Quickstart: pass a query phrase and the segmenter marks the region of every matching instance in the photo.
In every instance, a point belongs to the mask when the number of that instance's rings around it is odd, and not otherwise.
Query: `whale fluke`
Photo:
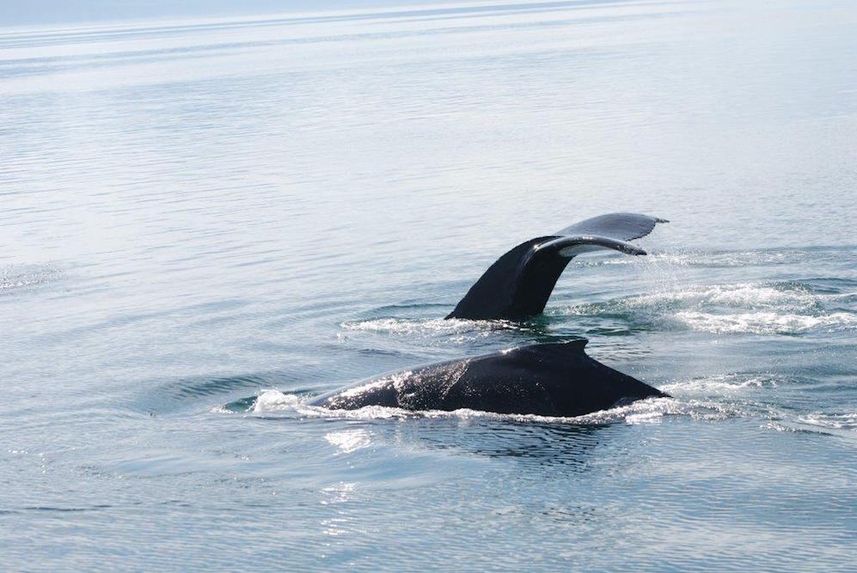
[[[558,279],[571,259],[579,254],[601,249],[610,249],[632,255],[646,255],[644,250],[628,242],[651,233],[656,224],[667,220],[645,215],[628,213],[611,213],[578,222],[551,235],[539,237],[523,242],[500,257],[480,278],[446,318],[482,320],[521,320],[540,314],[544,309]]]
[[[638,214],[628,213],[612,213],[594,217],[571,225],[557,232],[556,235],[570,235],[579,234],[586,235],[590,234],[611,237],[626,241],[642,238],[650,233],[658,223],[665,223],[670,222],[665,219]]]

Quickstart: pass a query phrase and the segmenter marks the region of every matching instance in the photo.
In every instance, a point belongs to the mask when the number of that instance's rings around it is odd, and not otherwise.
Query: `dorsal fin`
[[[565,340],[558,342],[553,342],[532,344],[518,347],[515,350],[523,352],[531,351],[543,355],[550,353],[554,353],[558,355],[568,356],[570,354],[585,354],[585,348],[590,340],[583,338],[572,338],[574,339]]]
[[[617,213],[600,216],[577,223],[554,235],[539,237],[521,243],[500,257],[480,278],[446,318],[454,318],[491,320],[496,319],[521,320],[542,313],[558,279],[571,259],[578,254],[599,249],[610,249],[634,255],[645,255],[645,251],[626,241],[646,235],[654,228],[655,224],[664,220],[644,215]]]
[[[567,348],[572,349],[584,350],[587,345],[589,340],[585,338],[579,338],[575,339],[572,339],[561,342],[560,344]]]

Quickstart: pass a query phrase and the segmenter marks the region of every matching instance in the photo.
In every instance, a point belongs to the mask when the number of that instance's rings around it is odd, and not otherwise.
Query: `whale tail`
[[[646,255],[645,251],[629,242],[649,234],[657,223],[668,222],[664,219],[631,213],[612,213],[581,221],[551,235],[539,237],[523,242],[500,257],[480,278],[446,318],[485,320],[501,319],[522,320],[542,313],[558,279],[571,259],[582,253],[603,249],[610,249],[632,255]]]

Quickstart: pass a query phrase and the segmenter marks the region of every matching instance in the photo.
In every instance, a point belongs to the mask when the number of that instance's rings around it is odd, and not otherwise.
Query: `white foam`
[[[575,417],[559,417],[528,414],[503,414],[467,409],[448,411],[433,410],[416,412],[398,408],[371,406],[353,410],[334,410],[310,405],[302,398],[293,394],[285,394],[277,390],[266,390],[259,395],[250,411],[255,414],[292,413],[303,417],[338,418],[361,420],[424,418],[491,419],[520,422],[601,425],[612,423],[638,424],[643,423],[656,423],[668,416],[685,416],[700,420],[720,420],[740,415],[740,411],[732,406],[711,401],[693,400],[681,400],[673,398],[654,398],[638,401],[622,406]],[[334,436],[328,441],[337,446],[342,445],[349,447],[365,443],[364,437],[350,436]]]
[[[826,429],[857,431],[857,412],[835,414],[831,414],[820,412],[815,412],[797,418],[801,423]]]
[[[372,320],[342,323],[341,327],[347,331],[355,331],[385,333],[400,335],[426,334],[435,335],[474,334],[478,336],[488,336],[492,331],[517,328],[514,324],[504,321],[478,321],[454,319],[429,319],[423,320],[392,318],[384,318]]]
[[[219,414],[231,414],[235,413],[225,405],[219,405],[212,407],[209,411],[210,413]]]
[[[848,329],[857,326],[857,315],[841,312],[818,315],[810,315],[770,312],[754,312],[730,314],[717,314],[709,312],[689,311],[682,311],[674,314],[673,318],[690,329],[714,333],[794,334],[821,329],[835,330]]]
[[[757,283],[740,283],[712,286],[693,286],[614,300],[603,303],[577,305],[566,309],[566,315],[597,316],[606,313],[630,313],[644,320],[688,329],[720,334],[739,333],[770,334],[798,334],[815,330],[837,331],[857,328],[857,314],[845,311],[825,312],[825,303],[835,300],[837,295],[822,295],[813,293],[805,287],[787,283],[781,286]]]
[[[649,294],[617,299],[603,303],[577,305],[566,309],[565,314],[584,316],[598,316],[607,313],[631,313],[645,320],[677,324],[687,328],[718,332],[756,332],[801,331],[828,325],[837,326],[854,324],[857,317],[846,312],[828,316],[823,313],[825,298],[799,286],[781,287],[763,284],[740,283],[714,286],[694,286],[678,289],[657,291]]]
[[[582,416],[572,419],[578,423],[599,424],[624,421],[629,424],[660,422],[665,416],[683,416],[698,420],[722,420],[738,416],[742,413],[737,407],[712,401],[694,400],[684,400],[673,398],[657,398],[638,401],[628,405]]]
[[[304,398],[295,394],[287,394],[275,389],[269,389],[260,393],[251,407],[248,411],[257,414],[293,414],[308,417],[339,417],[353,419],[384,419],[415,415],[414,413],[399,409],[380,406],[371,406],[355,410],[333,410],[308,404]]]
[[[257,413],[279,412],[296,410],[301,403],[300,397],[294,394],[287,394],[275,389],[263,390],[256,399],[252,407],[252,412]]]
[[[669,393],[695,394],[710,395],[708,394],[739,393],[743,391],[767,388],[775,388],[779,385],[774,377],[765,375],[757,375],[746,377],[734,374],[726,374],[715,376],[674,382],[661,386],[662,390]]]
[[[613,256],[600,258],[582,259],[574,262],[579,266],[645,265],[653,267],[662,266],[695,267],[694,266],[741,267],[757,265],[795,264],[807,259],[807,253],[800,251],[740,251],[717,253],[710,253],[691,251],[684,252],[654,253],[642,258]]]
[[[769,308],[812,309],[818,307],[820,299],[804,288],[777,288],[771,285],[748,283],[707,286],[694,286],[678,290],[664,291],[622,299],[621,303],[629,309],[648,308],[680,305],[702,307],[713,305],[742,308]]]

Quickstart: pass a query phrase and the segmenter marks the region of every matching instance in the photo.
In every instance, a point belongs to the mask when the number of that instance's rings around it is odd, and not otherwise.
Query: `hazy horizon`
[[[303,0],[252,0],[238,4],[224,0],[189,0],[180,4],[164,0],[153,0],[149,2],[112,2],[108,0],[35,0],[25,3],[0,3],[0,28],[24,26],[47,26],[63,24],[79,24],[129,20],[212,17],[231,17],[296,12],[317,12],[322,11],[427,4],[420,0],[336,0],[320,3]],[[432,2],[437,4],[450,3],[448,1]]]

